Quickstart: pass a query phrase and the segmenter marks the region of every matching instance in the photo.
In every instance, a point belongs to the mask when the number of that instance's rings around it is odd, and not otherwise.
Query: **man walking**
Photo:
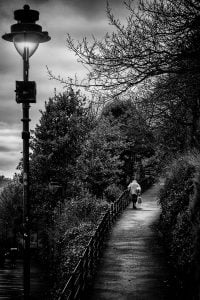
[[[141,188],[137,181],[137,180],[134,179],[128,186],[128,190],[130,193],[130,195],[132,199],[133,205],[133,209],[136,209],[136,204],[138,196],[138,194],[139,196],[141,192]]]

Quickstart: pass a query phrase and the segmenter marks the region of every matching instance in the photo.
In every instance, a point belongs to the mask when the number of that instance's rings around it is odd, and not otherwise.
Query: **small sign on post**
[[[16,95],[16,102],[19,103],[36,103],[36,83],[33,81],[26,81],[28,82],[22,81],[16,81],[16,91],[15,89]]]

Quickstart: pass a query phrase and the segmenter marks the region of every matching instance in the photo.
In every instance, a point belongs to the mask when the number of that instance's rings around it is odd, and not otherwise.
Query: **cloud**
[[[20,172],[16,170],[18,164],[21,157],[21,155],[20,153],[12,152],[7,153],[5,152],[0,152],[0,175],[4,175],[5,177],[12,178],[14,174],[15,173]]]
[[[19,126],[18,124],[12,125],[7,124],[9,123],[0,122],[0,174],[2,174],[6,176],[7,177],[12,177],[22,155],[21,153],[22,149],[22,144],[20,131]]]
[[[55,8],[60,6],[67,11],[67,9],[70,10],[72,9],[74,11],[73,15],[81,15],[85,17],[86,18],[91,18],[89,19],[100,17],[105,14],[106,6],[106,0],[56,0],[58,1],[52,0],[34,0],[30,1],[30,5],[34,4],[33,5],[34,9],[36,9],[35,5],[41,8],[43,6],[53,7]],[[121,7],[123,5],[123,1],[121,0],[110,0],[109,2],[111,6],[117,7]]]

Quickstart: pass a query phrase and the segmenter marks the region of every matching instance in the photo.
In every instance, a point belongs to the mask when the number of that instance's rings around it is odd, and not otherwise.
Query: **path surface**
[[[96,277],[94,286],[88,299],[93,300],[142,300],[173,299],[170,294],[169,281],[170,276],[164,253],[155,236],[155,232],[151,225],[158,219],[160,212],[156,197],[160,184],[156,184],[149,190],[142,195],[143,202],[137,210],[133,210],[131,205],[126,209],[114,226],[98,271]]]

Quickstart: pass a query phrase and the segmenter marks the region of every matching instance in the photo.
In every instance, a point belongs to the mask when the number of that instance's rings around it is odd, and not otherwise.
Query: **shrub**
[[[170,247],[171,255],[175,260],[174,263],[176,263],[176,259],[177,259],[177,263],[181,272],[181,273],[185,273],[189,274],[192,270],[193,263],[194,257],[193,258],[194,248],[194,244],[193,242],[194,238],[193,225],[191,221],[191,214],[189,210],[187,208],[187,210],[177,215],[177,221],[172,232],[172,243]]]
[[[99,199],[92,195],[86,190],[82,190],[79,196],[73,198],[65,203],[63,211],[64,211],[62,217],[66,227],[68,228],[73,226],[77,226],[80,222],[91,222],[95,224],[100,219],[101,215],[101,214],[105,212],[108,206],[108,204],[104,201],[100,199]]]
[[[51,292],[51,299],[56,299],[66,283],[74,268],[78,262],[90,238],[94,232],[94,225],[91,223],[82,223],[77,226],[69,228],[70,229],[66,230],[64,236],[60,236],[60,240],[57,241],[54,251],[54,273],[52,274],[53,280],[54,285]]]
[[[177,221],[178,214],[184,212],[188,208],[190,200],[190,196],[193,191],[193,180],[195,171],[195,167],[188,162],[187,158],[180,157],[172,163],[172,164],[168,169],[167,176],[164,188],[160,192],[159,202],[160,202],[162,210],[161,221],[162,219],[161,225],[163,230],[167,236],[167,237],[171,235],[171,232]]]
[[[120,187],[113,183],[114,184],[109,185],[105,190],[104,193],[105,197],[108,202],[114,202],[119,197],[122,192],[122,188],[121,190]]]
[[[173,265],[181,276],[183,278],[192,279],[192,282],[195,282],[196,288],[200,282],[200,270],[198,263],[200,260],[200,210],[200,153],[191,152],[183,156],[176,158],[167,169],[166,174],[166,179],[164,187],[160,192],[160,197],[159,201],[161,206],[162,211],[160,220],[159,227],[163,234],[164,240],[169,251],[170,257]]]
[[[86,190],[82,189],[79,196],[73,198],[62,205],[62,212],[61,214],[59,205],[55,210],[55,228],[52,232],[52,244],[53,248],[52,259],[52,268],[51,268],[54,285],[52,289],[52,299],[57,298],[57,293],[62,289],[82,254],[89,240],[93,234],[97,226],[108,207],[108,205],[105,201],[97,199]]]

